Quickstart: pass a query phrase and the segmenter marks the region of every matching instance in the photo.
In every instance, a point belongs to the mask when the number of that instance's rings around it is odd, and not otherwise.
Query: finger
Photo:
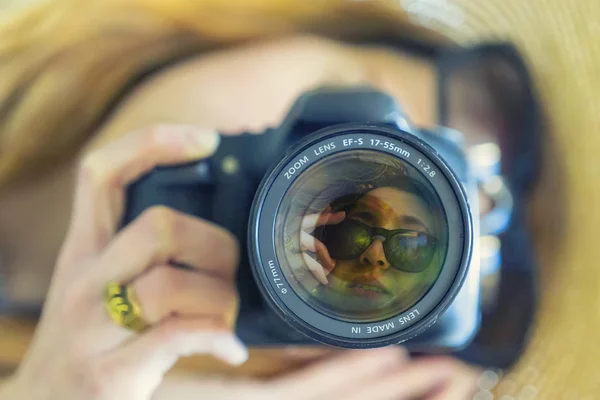
[[[257,393],[257,386],[255,381],[242,378],[234,378],[227,376],[209,376],[199,373],[179,373],[166,376],[151,399],[197,400],[206,399],[231,400],[235,399],[252,400],[265,400],[263,393]]]
[[[476,384],[474,385],[471,379],[467,381],[461,378],[457,378],[459,379],[448,381],[447,386],[441,387],[443,388],[425,400],[454,400],[473,399],[477,391]]]
[[[146,362],[150,363],[149,368],[165,367],[169,368],[176,359],[183,356],[190,356],[196,354],[210,354],[232,365],[240,365],[248,359],[248,351],[244,344],[225,326],[218,320],[207,319],[203,318],[191,319],[179,317],[171,317],[143,334],[133,337],[130,343],[124,343],[122,347],[124,359],[128,359],[128,355],[135,356],[138,360],[130,359],[131,365],[141,366]]]
[[[293,394],[300,400],[309,399],[315,399],[321,396],[336,397],[350,385],[354,387],[369,383],[375,376],[384,372],[390,368],[395,368],[406,363],[408,359],[407,353],[403,348],[395,347],[389,347],[381,349],[356,351],[350,351],[310,366],[269,383],[269,391],[274,394],[273,398],[285,398]]]
[[[326,246],[319,240],[315,239],[314,244],[316,248],[316,253],[318,257],[320,262],[324,264],[324,266],[329,270],[325,273],[328,274],[335,268],[336,263],[331,257]]]
[[[344,351],[338,348],[328,347],[313,347],[297,346],[291,345],[283,348],[284,357],[296,360],[313,360],[327,356]],[[280,352],[281,348],[276,351]]]
[[[372,381],[368,386],[354,388],[343,398],[349,400],[357,400],[367,398],[374,400],[405,400],[419,398],[425,398],[440,389],[452,376],[452,363],[448,362],[437,362],[427,359],[418,359],[406,364],[389,370]]]
[[[335,266],[335,261],[331,257],[325,245],[320,241],[314,237],[303,231],[300,231],[300,237],[301,245],[307,249],[315,253],[319,256],[319,260],[330,272]]]
[[[451,376],[442,386],[439,390],[426,399],[428,400],[453,400],[472,399],[478,388],[478,380],[481,374],[481,372],[476,369],[456,361],[452,360],[447,362],[447,368],[452,371]]]
[[[317,280],[322,284],[326,285],[328,282],[326,275],[325,270],[321,264],[320,264],[306,253],[302,253],[302,257],[305,264],[308,269]]]
[[[330,225],[339,223],[343,221],[345,217],[345,212],[341,211],[335,213],[325,212],[318,214],[312,214],[305,216],[302,220],[301,224],[301,228],[307,230],[311,230],[319,226],[324,225]]]
[[[219,136],[213,131],[190,126],[172,125],[164,125],[137,132],[126,136],[86,156],[80,167],[72,217],[68,235],[65,253],[72,257],[73,253],[83,256],[94,255],[106,245],[116,230],[123,211],[125,186],[156,166],[186,162],[210,156],[218,146]]]
[[[136,398],[150,398],[162,380],[163,375],[171,369],[180,357],[205,354],[213,356],[232,365],[239,365],[246,361],[248,356],[247,348],[220,321],[201,318],[187,319],[180,317],[171,317],[141,334],[132,337],[117,348],[105,354],[98,363],[97,379],[114,382],[120,378],[126,380],[124,387],[131,387],[131,382],[139,382],[135,390],[143,390],[149,395],[139,397],[140,393],[136,392]]]
[[[342,211],[334,213],[322,214],[319,218],[317,222],[317,226],[328,225],[333,225],[337,224],[341,222],[345,219],[345,212],[343,211]]]
[[[239,246],[235,238],[226,230],[211,223],[164,207],[154,207],[147,210],[137,219],[118,234],[101,256],[101,263],[104,267],[91,272],[100,286],[109,281],[127,282],[143,272],[148,266],[175,263],[187,265],[205,273],[211,274],[227,279],[233,279],[239,260]]]
[[[172,315],[183,316],[188,318],[197,317],[205,317],[213,319],[222,319],[228,327],[232,328],[238,311],[238,296],[233,282],[217,278],[213,276],[167,266],[159,266],[151,269],[132,283],[133,292],[140,306],[145,321],[153,325]]]

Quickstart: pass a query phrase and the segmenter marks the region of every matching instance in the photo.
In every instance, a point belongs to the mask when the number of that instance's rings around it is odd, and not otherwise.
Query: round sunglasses
[[[345,260],[358,258],[373,242],[374,238],[379,238],[382,242],[384,253],[391,266],[401,271],[408,272],[422,272],[429,266],[436,250],[436,239],[428,234],[412,230],[405,229],[389,230],[382,228],[372,227],[354,219],[347,219],[338,224],[318,227],[313,235],[326,246],[332,259]]]

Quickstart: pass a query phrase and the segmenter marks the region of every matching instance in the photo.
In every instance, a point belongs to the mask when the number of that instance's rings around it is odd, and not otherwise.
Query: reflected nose
[[[389,268],[389,263],[385,256],[383,247],[383,243],[381,239],[375,238],[369,247],[361,254],[360,259],[360,263],[364,266],[373,268],[375,267],[386,270],[385,269]]]

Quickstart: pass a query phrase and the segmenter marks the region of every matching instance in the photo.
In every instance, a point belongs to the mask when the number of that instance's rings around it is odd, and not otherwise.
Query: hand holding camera
[[[365,120],[376,111],[396,118],[385,94],[369,91],[325,91],[300,99],[282,125],[285,130],[219,140],[216,133],[187,127],[160,127],[128,136],[88,156],[80,172],[72,224],[60,258],[38,336],[14,383],[24,389],[54,359],[61,360],[40,390],[93,398],[120,397],[148,399],[157,388],[161,377],[181,356],[206,353],[236,365],[248,357],[245,345],[327,343],[342,347],[377,347],[399,343],[429,327],[455,300],[468,270],[472,241],[471,220],[464,193],[453,172],[425,143],[396,127],[388,125],[331,125],[331,121],[358,109],[366,110]],[[308,268],[320,284],[307,287],[294,274],[298,266]],[[292,240],[302,252],[289,252],[283,242],[285,230],[299,232]],[[245,166],[243,175],[222,166],[234,156]],[[435,340],[425,339],[431,351],[451,332],[445,324]],[[263,316],[281,317],[278,323],[269,317],[266,331],[259,325]],[[287,324],[304,334],[299,337],[293,330],[274,332]],[[250,151],[258,147],[265,151],[263,160]],[[307,251],[314,253],[313,263],[306,262]],[[247,183],[262,179],[258,189]],[[390,349],[383,353],[398,356],[398,350]],[[262,297],[269,305],[260,305],[255,297]],[[276,165],[282,150],[290,147]],[[147,379],[153,384],[137,385]],[[247,240],[249,247],[237,246]]]
[[[479,259],[470,257],[478,245],[478,215],[470,212],[477,207],[477,188],[455,133],[433,132],[413,128],[391,96],[370,88],[323,87],[300,96],[280,126],[258,135],[251,134],[223,137],[218,149],[207,161],[157,168],[128,187],[124,227],[153,206],[162,205],[214,222],[232,232],[242,244],[236,284],[241,300],[235,333],[249,346],[314,345],[318,342],[346,348],[367,348],[404,343],[412,350],[431,353],[450,352],[465,346],[477,332],[479,320]]]
[[[149,399],[160,383],[162,377],[180,357],[195,354],[210,354],[236,366],[247,359],[247,350],[232,333],[239,303],[233,280],[238,262],[238,243],[227,231],[208,222],[163,207],[151,208],[125,229],[118,231],[124,207],[125,186],[158,165],[179,163],[211,156],[220,139],[214,132],[185,126],[161,126],[129,135],[87,156],[80,169],[72,221],[59,261],[35,340],[13,381],[19,398]],[[170,267],[173,262],[188,265],[187,270]],[[118,321],[127,316],[136,317]]]
[[[472,390],[475,373],[455,360],[445,358],[410,361],[404,349],[392,348],[336,354],[301,370],[269,381],[239,381],[184,377],[163,379],[163,375],[182,357],[197,354],[210,354],[236,366],[247,358],[246,348],[232,333],[237,311],[237,294],[233,280],[238,260],[239,245],[226,231],[212,224],[163,207],[151,208],[124,229],[118,232],[123,207],[124,187],[155,166],[183,162],[211,155],[219,139],[212,131],[179,126],[163,126],[129,135],[91,154],[83,163],[80,171],[72,223],[62,252],[37,336],[18,372],[0,392],[0,398],[103,399],[195,399],[199,395],[223,399],[273,399],[285,397],[301,400],[329,397],[387,399],[391,396],[402,399],[434,393],[440,396],[460,396]],[[312,221],[321,226],[341,219],[341,213]],[[104,290],[108,296],[106,305],[98,293]],[[114,283],[119,290],[112,292],[105,290]],[[174,268],[172,264],[185,265],[186,269]]]

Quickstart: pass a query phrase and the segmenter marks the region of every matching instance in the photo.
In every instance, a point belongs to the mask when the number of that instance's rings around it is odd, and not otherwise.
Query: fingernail
[[[324,272],[323,268],[312,268],[311,271],[314,272],[315,275],[317,279],[320,283],[325,285],[328,284],[328,280]]]
[[[220,135],[213,130],[203,129],[190,129],[186,135],[186,140],[189,145],[189,150],[193,156],[204,156],[214,153],[220,142]]]
[[[248,360],[248,351],[245,345],[235,336],[231,335],[226,336],[220,336],[216,337],[213,343],[213,351],[215,356],[232,365],[237,366],[242,364]]]

